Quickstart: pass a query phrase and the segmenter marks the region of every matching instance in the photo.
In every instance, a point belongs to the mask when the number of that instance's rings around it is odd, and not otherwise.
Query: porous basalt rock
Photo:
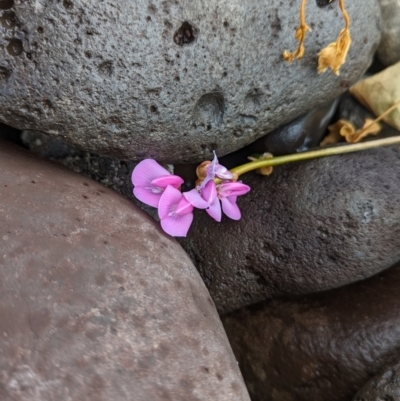
[[[0,142],[0,351],[0,400],[5,401],[41,401],[46,400],[181,401],[238,400],[249,401],[248,395],[222,325],[209,294],[191,261],[176,242],[161,231],[156,223],[121,196],[97,183],[54,164],[40,159],[14,146]]]
[[[253,173],[242,176],[242,180],[251,187],[251,191],[237,200],[242,213],[242,220],[234,221],[224,217],[221,223],[214,222],[204,211],[196,211],[194,222],[187,238],[179,240],[191,257],[206,283],[218,309],[222,313],[270,298],[287,294],[302,294],[339,287],[371,276],[393,265],[400,257],[400,146],[394,146],[332,157],[275,168],[271,176],[259,176]]]
[[[349,401],[369,379],[400,359],[400,297],[400,265],[365,281],[342,288],[318,294],[283,300],[276,300],[249,307],[225,316],[223,321],[253,401]],[[398,400],[399,370],[398,366],[387,370],[386,373],[370,382],[354,401],[367,401]]]
[[[317,52],[335,40],[344,24],[336,2],[321,9],[314,1],[307,4],[307,22],[313,30],[307,36],[304,59],[288,64],[282,60],[282,51],[295,49],[294,30],[298,25],[300,3],[286,4],[278,0],[252,2],[237,0],[222,3],[211,0],[200,2],[189,0],[176,2],[141,0],[126,2],[88,0],[40,1],[16,1],[1,16],[8,21],[0,25],[0,121],[17,128],[42,131],[96,154],[127,160],[136,160],[148,157],[164,162],[199,162],[210,157],[213,149],[221,156],[243,147],[283,124],[336,97],[358,79],[367,68],[380,38],[379,23],[379,6],[375,0],[364,0],[362,14],[356,1],[346,3],[351,19],[352,46],[339,78],[331,73],[317,74]]]

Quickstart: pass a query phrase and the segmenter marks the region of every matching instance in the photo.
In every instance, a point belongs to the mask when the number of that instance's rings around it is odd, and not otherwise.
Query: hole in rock
[[[335,0],[316,0],[316,3],[318,7],[325,7],[334,1]]]
[[[23,50],[23,48],[22,41],[18,39],[14,38],[13,40],[12,38],[7,46],[7,51],[10,55],[14,56],[17,56],[21,54]]]
[[[214,124],[219,125],[223,122],[223,118],[225,109],[225,102],[224,98],[222,94],[218,92],[206,94],[200,97],[195,106],[193,113],[193,117],[196,125],[200,125],[211,126]]]
[[[182,46],[186,44],[192,43],[195,39],[195,34],[194,29],[192,25],[186,21],[181,25],[181,26],[176,32],[174,35],[174,41],[177,45]]]
[[[0,9],[5,10],[12,8],[14,4],[14,0],[0,0]]]
[[[72,1],[68,0],[63,0],[63,5],[66,9],[70,9],[74,6],[73,5]]]
[[[10,70],[5,67],[1,66],[0,67],[0,81],[5,79],[9,78],[11,74]]]
[[[17,23],[17,19],[14,12],[10,11],[5,11],[1,17],[0,18],[0,22],[3,27],[7,29],[11,29],[15,27]]]

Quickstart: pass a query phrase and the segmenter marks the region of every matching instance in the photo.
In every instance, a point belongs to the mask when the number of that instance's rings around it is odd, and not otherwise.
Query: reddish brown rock
[[[327,292],[285,300],[275,300],[246,308],[228,315],[224,319],[224,324],[250,393],[252,401],[349,401],[369,379],[380,372],[388,364],[392,364],[400,359],[400,263],[399,265],[363,282]],[[357,401],[397,400],[399,398],[357,398]]]
[[[5,401],[81,400],[90,401],[168,401],[250,400],[215,308],[201,279],[188,257],[175,241],[162,233],[157,225],[128,201],[97,183],[1,142],[0,151],[0,400]]]

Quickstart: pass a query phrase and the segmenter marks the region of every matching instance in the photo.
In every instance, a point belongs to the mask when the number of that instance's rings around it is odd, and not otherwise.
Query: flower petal
[[[216,168],[218,163],[218,159],[215,151],[213,151],[214,157],[211,164],[206,168],[207,174],[207,176],[212,177],[210,178],[214,179],[215,175]]]
[[[197,189],[193,189],[193,190],[186,192],[183,193],[183,195],[187,201],[191,203],[194,207],[201,209],[205,209],[209,207],[209,203],[203,199],[200,193]]]
[[[174,213],[177,206],[182,197],[182,193],[175,188],[169,185],[165,190],[161,196],[158,206],[158,214],[161,220],[162,219],[166,218],[169,214]]]
[[[234,220],[240,220],[241,216],[241,213],[239,208],[236,203],[236,199],[234,202],[233,199],[231,199],[235,197],[226,197],[221,199],[222,209],[223,213],[228,217]]]
[[[162,193],[154,193],[149,189],[142,187],[135,186],[133,190],[133,193],[136,198],[142,202],[150,206],[157,208],[161,197]]]
[[[221,206],[219,199],[216,197],[208,209],[206,209],[206,211],[210,216],[211,217],[218,222],[220,222],[222,217]]]
[[[133,185],[145,187],[150,185],[153,180],[159,177],[163,176],[170,175],[170,173],[153,159],[145,159],[138,164],[134,169],[132,173],[132,181]]]
[[[250,191],[251,188],[247,185],[244,184],[240,182],[230,182],[226,183],[223,183],[218,186],[218,195],[221,199],[225,197],[232,196],[236,196],[243,195]]]
[[[192,212],[194,208],[192,204],[189,202],[182,196],[182,197],[177,206],[175,212],[178,215],[182,215],[187,214]]]
[[[188,231],[192,223],[193,219],[193,213],[186,213],[188,214],[169,216],[161,219],[161,226],[164,231],[168,234],[175,237],[186,237]]]
[[[207,183],[207,184],[203,189],[201,192],[201,195],[204,200],[209,204],[207,205],[211,205],[217,197],[217,188],[215,182],[212,180]]]
[[[184,181],[181,177],[174,175],[166,175],[164,176],[158,177],[151,181],[151,185],[162,188],[166,188],[169,184],[170,185],[178,189],[180,188]]]
[[[218,163],[216,167],[215,174],[216,176],[221,179],[225,179],[229,180],[233,178],[233,173],[231,172],[225,167],[219,164]]]

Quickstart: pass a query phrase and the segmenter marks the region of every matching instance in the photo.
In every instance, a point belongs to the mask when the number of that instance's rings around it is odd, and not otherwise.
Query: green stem
[[[396,144],[400,144],[400,136],[396,136],[392,137],[368,142],[346,145],[311,151],[288,155],[275,157],[264,160],[257,160],[234,168],[229,171],[235,173],[239,176],[248,172],[254,170],[264,167],[281,165],[284,164],[323,157],[348,153],[379,147]]]

